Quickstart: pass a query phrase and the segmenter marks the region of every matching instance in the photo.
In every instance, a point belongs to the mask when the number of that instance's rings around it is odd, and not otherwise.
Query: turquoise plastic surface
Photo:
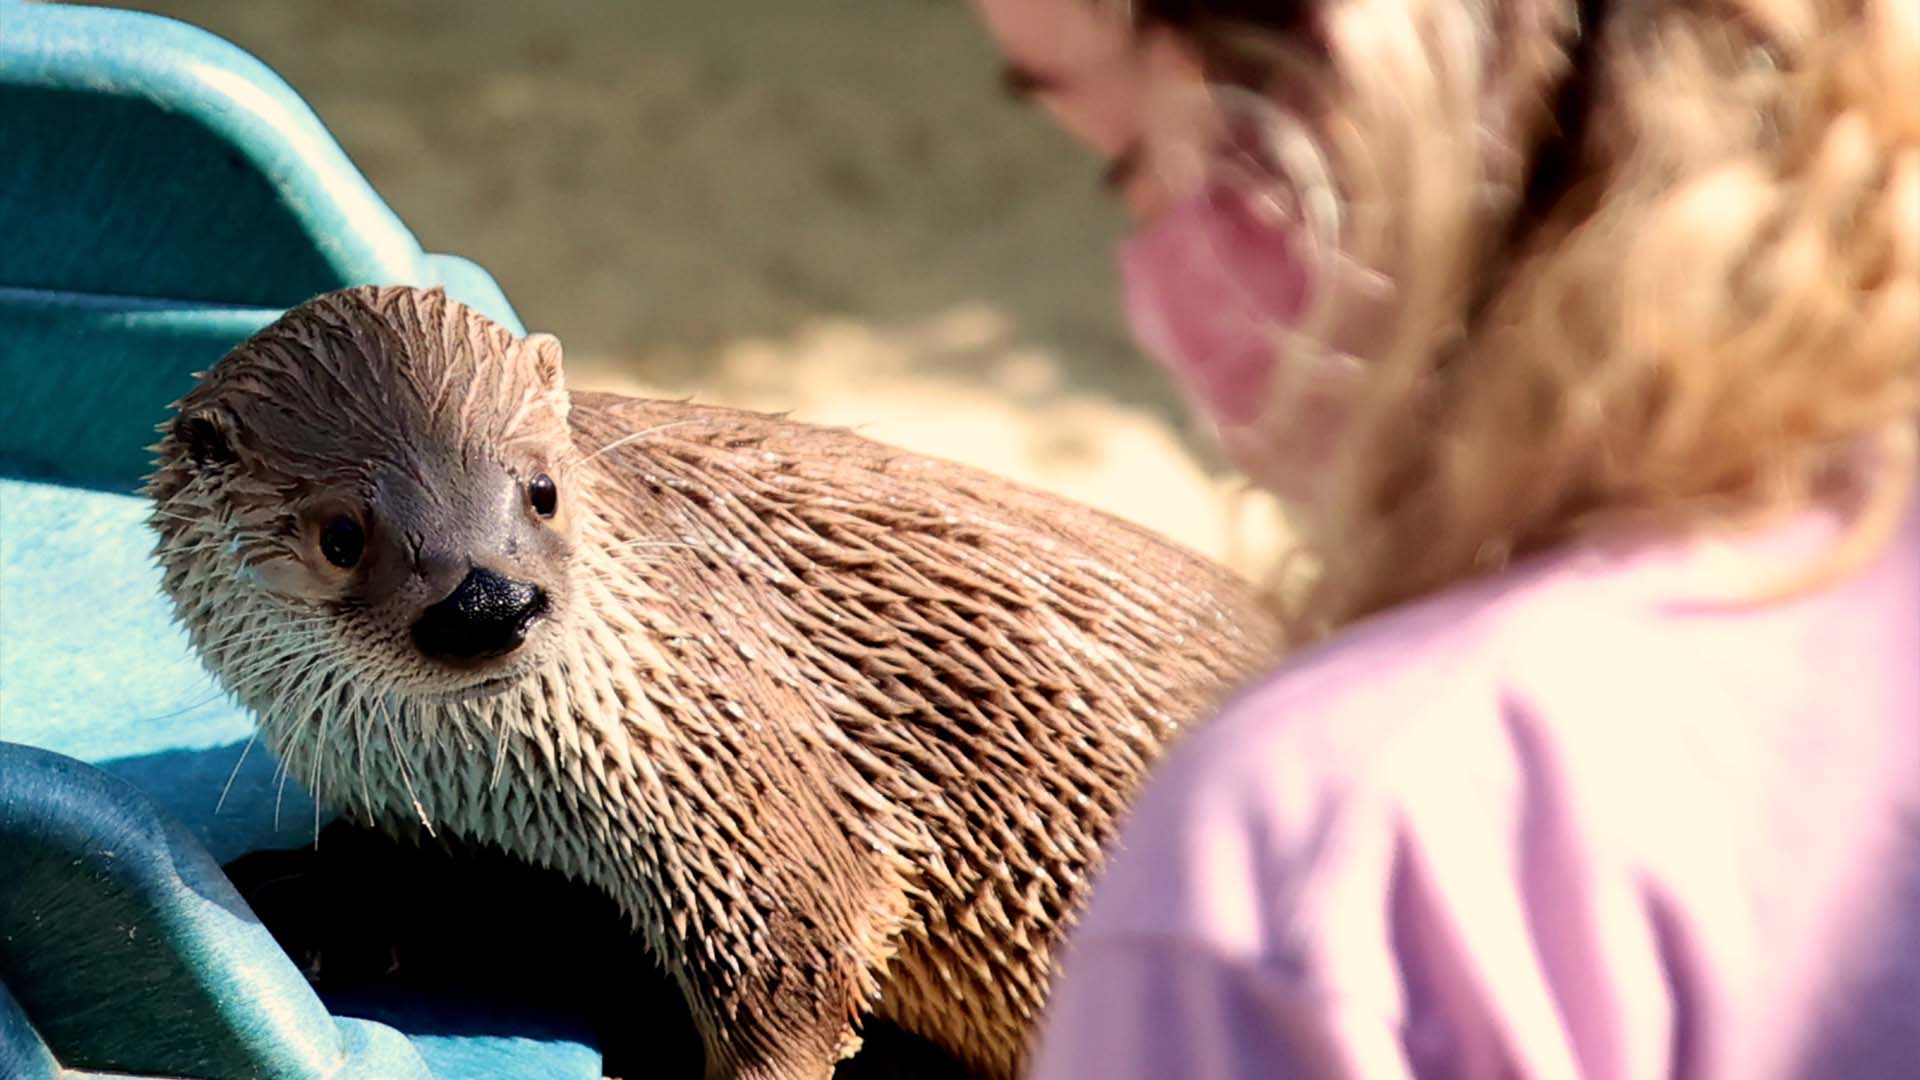
[[[255,748],[234,771],[253,729],[248,716],[221,695],[190,653],[184,633],[171,624],[137,498],[0,478],[0,740],[29,743],[100,766],[143,789],[222,864],[251,849],[301,846],[315,831],[315,805],[295,778],[279,786],[273,757]]]
[[[114,9],[0,0],[0,238],[0,334],[9,392],[0,398],[0,457],[9,472],[127,492],[145,472],[152,426],[197,371],[285,309],[319,293],[360,283],[443,284],[457,297],[519,330],[519,321],[492,279],[465,259],[428,254],[366,182],[304,102],[268,68],[224,40],[174,20]]]
[[[82,1077],[115,1070],[216,1080],[244,1076],[584,1078],[599,1077],[600,1056],[579,1024],[425,1000],[322,1004],[217,869],[242,852],[306,844],[324,820],[295,778],[282,783],[241,711],[217,694],[168,618],[135,490],[148,467],[153,429],[198,371],[288,307],[322,291],[368,282],[435,284],[517,330],[520,322],[487,272],[460,257],[425,253],[292,89],[255,59],[219,38],[172,20],[120,10],[0,0],[0,661],[0,808],[0,1077]]]

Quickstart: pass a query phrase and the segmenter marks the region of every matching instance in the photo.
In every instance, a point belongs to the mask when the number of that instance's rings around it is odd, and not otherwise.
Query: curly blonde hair
[[[1906,0],[1352,0],[1308,10],[1297,4],[1191,0],[1141,4],[1138,18],[1175,26],[1239,83],[1315,87],[1307,111],[1341,209],[1340,254],[1384,274],[1395,290],[1365,353],[1347,449],[1326,491],[1299,523],[1318,581],[1292,615],[1308,637],[1582,536],[1732,526],[1837,497],[1849,499],[1852,527],[1842,547],[1800,584],[1863,560],[1890,537],[1915,486],[1920,410],[1920,4]],[[1337,294],[1319,314],[1321,327],[1341,322]]]

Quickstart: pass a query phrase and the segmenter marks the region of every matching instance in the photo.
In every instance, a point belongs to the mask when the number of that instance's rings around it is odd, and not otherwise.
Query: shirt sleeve
[[[1341,760],[1367,756],[1354,747],[1312,744],[1273,721],[1295,711],[1267,694],[1240,701],[1168,757],[1141,795],[1067,950],[1032,1063],[1034,1078],[1076,1078],[1393,1078],[1411,1076],[1401,1047],[1400,998],[1389,927],[1398,834],[1391,809],[1342,775]],[[1357,726],[1344,731],[1370,741]]]

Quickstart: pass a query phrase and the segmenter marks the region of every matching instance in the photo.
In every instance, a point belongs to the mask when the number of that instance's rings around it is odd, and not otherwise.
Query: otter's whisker
[[[320,704],[321,711],[314,724],[308,785],[309,791],[314,797],[314,847],[316,851],[319,843],[319,809],[320,773],[322,757],[321,750],[329,716],[334,711],[327,708],[329,701],[324,699]],[[344,683],[338,692],[343,697],[354,693],[350,683]],[[348,699],[350,708],[352,699]]]
[[[171,556],[184,556],[196,554],[204,551],[217,549],[225,547],[231,542],[222,536],[168,549]]]
[[[214,530],[200,529],[191,531],[212,534],[187,545],[167,546],[166,551],[169,560],[194,551],[221,547],[238,542],[253,543],[268,543],[276,539],[272,534],[228,527]]]
[[[259,640],[261,632],[250,620],[242,620],[241,624],[214,638],[199,643],[198,647],[203,651],[220,651],[233,642],[242,639]],[[325,619],[316,617],[290,618],[275,626],[269,627],[265,640],[269,642],[292,637],[295,632],[319,625]],[[220,627],[223,623],[211,623],[211,627]]]
[[[410,802],[430,836],[436,835],[433,825],[413,786],[410,766],[407,760],[407,754],[401,748],[390,716],[383,712],[382,716],[387,728],[390,746],[393,746],[395,759],[400,769],[403,783],[407,790]]]
[[[280,636],[262,641],[257,651],[248,652],[240,664],[226,674],[230,686],[237,690],[261,680],[287,661],[297,658],[312,643],[304,638]],[[216,655],[224,654],[228,647],[207,650]],[[240,647],[235,643],[233,651],[240,651]]]
[[[356,711],[351,720],[355,744],[354,756],[355,766],[360,782],[363,804],[369,820],[374,817],[374,810],[367,774],[367,743],[364,721],[367,714],[363,711]],[[375,702],[381,709],[386,707],[384,695]]]
[[[290,680],[283,684],[282,692],[275,699],[272,712],[264,715],[279,715],[286,702],[303,695],[307,685],[315,676],[319,659],[313,658]],[[274,817],[274,831],[279,831],[280,817],[285,785],[289,771],[288,754],[284,752],[279,755]],[[285,751],[291,752],[294,745],[292,738],[284,740]]]
[[[187,515],[156,508],[150,511],[150,516],[157,518],[168,518],[200,526],[223,527],[229,526],[230,522],[224,518],[211,518],[203,516]]]
[[[303,638],[289,635],[270,639],[263,644],[260,652],[226,675],[230,687],[236,694],[240,694],[289,662],[297,660],[308,651],[310,643]]]
[[[504,719],[496,716],[493,720],[496,735],[495,739],[493,767],[489,782],[489,793],[495,790],[504,772],[507,724]]]
[[[623,563],[617,570],[607,569],[597,569],[581,575],[581,579],[603,586],[612,586],[617,587],[629,579],[633,570],[638,569],[672,566],[671,561],[658,555],[650,555]]]
[[[205,706],[223,696],[227,692],[215,682],[212,692],[190,703],[158,715],[144,718],[135,722],[144,724],[162,721],[183,715]],[[204,673],[200,678],[204,680],[212,680],[213,676]]]
[[[697,423],[697,420],[677,420],[654,425],[634,432],[606,444],[589,454],[579,459],[578,464],[584,464],[592,461],[604,454],[650,435],[676,427]]]
[[[301,631],[308,629],[308,624],[290,623],[284,626],[268,628],[263,636],[260,629],[250,624],[242,624],[215,638],[201,643],[200,648],[207,652],[221,652],[234,642],[244,640],[275,644],[295,637]]]
[[[214,809],[216,816],[222,811],[224,804],[251,749],[259,735],[259,729],[256,725],[243,745],[242,752],[238,757],[226,780]]]
[[[281,813],[285,786],[288,773],[287,759],[283,755],[278,758],[275,773],[277,780],[273,820],[273,831],[277,833],[280,828]]]
[[[665,541],[637,540],[609,546],[605,550],[609,552],[624,551],[639,549],[653,549],[668,548],[727,555],[725,550],[713,545],[705,545],[682,541]]]

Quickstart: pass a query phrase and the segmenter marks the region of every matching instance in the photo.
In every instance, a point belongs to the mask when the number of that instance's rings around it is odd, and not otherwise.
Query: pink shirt
[[[1873,565],[1835,586],[1761,608],[1718,610],[1687,601],[1740,567],[1796,565],[1834,531],[1821,517],[1743,544],[1563,554],[1369,621],[1274,671],[1172,752],[1140,800],[1069,950],[1034,1063],[1038,1078],[1415,1077],[1920,1078],[1920,509]]]

